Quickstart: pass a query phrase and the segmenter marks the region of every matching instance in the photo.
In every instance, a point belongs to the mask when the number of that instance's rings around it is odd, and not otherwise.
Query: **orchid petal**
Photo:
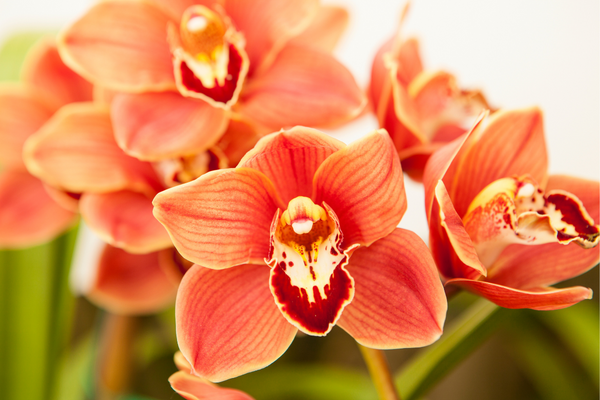
[[[387,349],[425,346],[437,340],[441,335],[446,315],[447,301],[435,264],[425,243],[413,232],[397,228],[389,235],[367,248],[358,248],[351,257],[348,269],[355,279],[356,285],[355,297],[352,302],[344,311],[338,324],[362,345],[373,348]]]
[[[176,305],[176,319],[178,343],[181,351],[192,366],[192,374],[217,382],[265,367],[277,359],[286,350],[293,340],[297,330],[284,319],[274,302],[268,286],[269,268],[265,265],[246,265],[219,271],[212,270],[196,265],[187,272],[180,285]]]
[[[93,89],[92,85],[66,66],[59,56],[55,41],[51,38],[47,38],[42,40],[34,47],[29,51],[28,56],[24,63],[22,71],[22,80],[30,84],[37,89],[44,91],[57,109],[61,106],[73,102],[91,101],[92,97]]]
[[[271,222],[278,207],[283,208],[272,184],[261,172],[247,168],[232,169],[212,171],[191,182],[161,192],[154,199],[154,216],[166,227],[177,249],[185,258],[209,268],[221,269],[244,263],[254,262],[261,263],[268,254]]]
[[[214,8],[215,5],[223,3],[223,0],[147,0],[168,15],[175,21],[180,21],[186,9],[192,6],[198,5],[202,5],[209,8]]]
[[[169,382],[174,390],[183,397],[188,400],[255,400],[245,393],[234,389],[219,387],[211,383],[206,380],[182,371],[179,371],[169,377]]]
[[[451,284],[459,286],[487,299],[504,308],[516,309],[527,308],[537,310],[554,310],[568,307],[581,301],[592,298],[592,290],[581,286],[559,289],[548,287],[543,287],[531,288],[528,290],[520,290],[488,282],[465,279],[454,279],[447,282],[447,285]]]
[[[251,150],[257,143],[261,136],[255,127],[249,122],[236,115],[229,120],[227,128],[222,137],[218,141],[217,146],[223,150],[228,160],[228,165],[231,167],[236,167],[247,152]]]
[[[453,175],[443,178],[450,189],[449,193],[458,214],[463,217],[472,199],[491,182],[505,177],[529,175],[542,186],[546,184],[547,158],[541,111],[535,107],[521,110],[499,111],[489,116],[487,126],[481,131],[476,132],[467,140],[471,143],[468,152],[455,160],[458,164]],[[499,147],[498,143],[508,143]]]
[[[167,248],[172,245],[168,234],[164,227],[152,216],[152,200],[145,195],[127,190],[123,191],[99,194],[85,193],[82,197],[80,203],[80,209],[82,216],[91,229],[95,231],[104,241],[112,245],[123,249],[131,253],[147,253]]]
[[[348,12],[343,8],[335,6],[323,5],[319,8],[318,13],[309,27],[298,36],[295,37],[288,43],[293,45],[311,47],[326,52],[332,52],[346,28],[348,24],[349,16]]]
[[[175,89],[175,84],[170,50],[167,40],[167,23],[171,20],[157,8],[147,2],[139,1],[130,1],[108,0],[97,4],[58,37],[58,48],[64,62],[75,71],[92,83],[126,92],[159,91]]]
[[[80,193],[86,191],[103,192],[119,190],[125,188],[148,191],[150,187],[156,187],[156,177],[150,165],[128,156],[116,145],[108,110],[105,106],[92,103],[74,103],[63,107],[33,136],[26,143],[23,157],[30,172],[51,185],[71,192]]]
[[[215,144],[226,128],[227,119],[223,110],[211,106],[207,103],[186,98],[175,92],[164,92],[162,93],[127,94],[118,94],[112,103],[111,116],[114,127],[116,141],[126,153],[141,160],[152,161],[168,158],[195,154],[205,150]]]
[[[313,126],[334,126],[356,117],[366,105],[366,99],[349,71],[330,55],[308,48],[290,46],[285,47],[279,54],[270,68],[247,83],[241,95],[239,112],[265,126],[277,129],[298,125]]]
[[[240,162],[238,166],[256,169],[266,175],[273,183],[284,204],[288,204],[292,199],[298,196],[311,197],[313,187],[313,176],[325,159],[337,151],[345,147],[343,143],[320,132],[309,128],[301,127],[295,127],[289,130],[272,134],[261,139],[254,148],[248,152]]]
[[[444,229],[450,246],[442,246],[434,245],[434,253],[438,266],[445,277],[465,277],[473,279],[481,275],[485,276],[487,273],[485,266],[481,263],[472,241],[454,207],[451,201],[443,181],[439,181],[435,191],[437,205],[439,208],[439,223]],[[432,217],[432,223],[436,220]],[[451,273],[449,269],[453,269]]]
[[[319,4],[317,0],[281,0],[277,1],[261,0],[227,0],[224,5],[227,15],[233,20],[235,27],[243,33],[246,39],[246,48],[250,61],[250,75],[259,68],[263,68],[270,63],[280,49],[293,37],[298,35],[308,27],[319,11]]]
[[[167,307],[174,302],[177,287],[168,279],[159,265],[159,253],[155,252],[147,254],[138,255],[130,254],[123,250],[107,245],[104,249],[98,262],[98,268],[94,282],[85,294],[90,300],[113,313],[132,315],[154,313]]]
[[[0,248],[19,248],[28,247],[46,242],[57,236],[75,223],[77,215],[62,208],[51,198],[45,190],[42,182],[23,171],[5,170],[0,173]]]
[[[401,166],[392,142],[385,130],[378,130],[338,151],[324,161],[315,173],[313,196],[316,204],[327,203],[338,216],[344,238],[344,247],[355,244],[368,245],[392,232],[400,221],[407,207]]]
[[[596,181],[593,181],[581,178],[563,175],[551,175],[546,186],[546,191],[561,190],[574,194],[582,202],[591,218],[596,222],[600,221],[600,214],[599,210],[600,206],[599,196],[600,188],[600,183]]]
[[[23,168],[22,151],[23,145],[28,137],[38,130],[52,115],[55,110],[52,106],[45,102],[42,96],[31,87],[13,84],[3,84],[0,87],[0,164],[5,167],[10,167]]]

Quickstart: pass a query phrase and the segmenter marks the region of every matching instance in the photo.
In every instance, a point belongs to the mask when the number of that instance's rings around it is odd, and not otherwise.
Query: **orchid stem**
[[[103,400],[110,400],[127,392],[130,387],[134,359],[132,354],[135,335],[138,321],[135,317],[110,314],[106,314],[102,334],[100,348],[100,352],[98,356],[98,369],[99,373],[98,380],[99,398]]]
[[[381,400],[400,400],[400,398],[390,372],[385,355],[381,350],[365,347],[357,343],[370,373],[373,382],[375,386],[380,399]]]

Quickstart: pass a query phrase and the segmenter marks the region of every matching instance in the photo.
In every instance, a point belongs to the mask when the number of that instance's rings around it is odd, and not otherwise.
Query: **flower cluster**
[[[450,73],[423,70],[417,41],[398,34],[381,47],[374,60],[369,90],[364,94],[349,71],[330,54],[346,25],[348,14],[341,8],[320,5],[317,0],[257,0],[147,1],[107,0],[98,3],[54,40],[46,39],[33,50],[24,67],[22,83],[0,86],[0,248],[26,247],[51,239],[76,223],[78,214],[106,244],[84,293],[99,306],[117,314],[144,314],[159,311],[175,302],[179,371],[169,379],[174,389],[187,398],[251,398],[245,394],[211,384],[268,366],[284,353],[298,333],[324,337],[337,325],[363,346],[377,350],[428,346],[442,335],[448,304],[444,288],[464,288],[503,307],[548,310],[567,307],[592,296],[590,288],[552,288],[555,284],[587,271],[599,262],[599,182],[549,174],[541,111],[537,108],[492,111],[480,91],[461,91]],[[407,209],[403,172],[423,183],[429,231],[429,245],[414,233],[397,227]],[[316,130],[348,123],[364,111],[369,96],[380,127],[349,145]]]

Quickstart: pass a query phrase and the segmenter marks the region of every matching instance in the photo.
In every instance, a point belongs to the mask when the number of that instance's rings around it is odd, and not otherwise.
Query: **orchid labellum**
[[[0,248],[15,248],[32,246],[50,240],[74,224],[76,220],[75,207],[76,200],[58,188],[46,187],[43,182],[27,172],[22,157],[22,152],[25,141],[45,124],[63,104],[91,99],[92,93],[92,86],[62,63],[53,40],[48,38],[39,42],[30,52],[22,69],[22,81],[18,83],[3,83],[0,87],[0,174]]]
[[[549,286],[582,273],[599,263],[598,243],[600,239],[598,221],[599,183],[578,178],[547,174],[547,160],[541,111],[535,108],[511,111],[499,111],[476,125],[468,134],[441,148],[431,158],[425,172],[426,203],[430,228],[430,244],[439,269],[447,281],[445,285],[456,285],[478,294],[501,306],[509,308],[556,309],[567,307],[592,296],[591,289],[580,287],[556,289]]]
[[[413,179],[421,180],[425,165],[429,157],[435,150],[466,132],[480,112],[490,108],[482,94],[478,91],[461,90],[458,86],[455,77],[448,72],[424,70],[420,56],[418,42],[415,38],[403,39],[399,29],[397,34],[385,43],[379,50],[373,62],[371,77],[370,94],[380,126],[388,131],[397,149],[405,172]]]
[[[297,127],[263,137],[235,168],[209,172],[194,181],[159,193],[154,200],[155,216],[167,228],[176,247],[183,256],[196,264],[184,276],[178,293],[176,311],[178,341],[181,351],[192,366],[192,373],[212,381],[220,381],[267,366],[283,353],[299,330],[310,335],[324,336],[337,324],[365,346],[381,349],[424,346],[436,340],[441,333],[447,305],[435,267],[425,244],[414,233],[396,228],[407,207],[401,169],[394,145],[385,131],[377,131],[348,146],[313,129]]]
[[[348,70],[329,54],[346,25],[347,13],[338,7],[321,7],[317,0],[201,0],[195,1],[167,0],[139,1],[111,0],[98,3],[60,36],[60,50],[65,62],[96,85],[119,92],[112,103],[112,116],[117,142],[124,151],[142,160],[156,161],[199,153],[214,145],[226,129],[231,120],[245,120],[254,131],[264,133],[292,125],[331,126],[345,122],[357,115],[367,102]]]

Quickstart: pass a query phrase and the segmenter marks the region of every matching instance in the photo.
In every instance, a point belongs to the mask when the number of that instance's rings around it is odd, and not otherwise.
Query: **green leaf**
[[[306,399],[317,400],[374,400],[378,398],[375,389],[369,378],[364,374],[354,371],[337,367],[309,364],[281,365],[276,364],[265,369],[227,381],[222,386],[232,387],[243,391],[260,400],[302,400]]]
[[[27,32],[13,35],[5,42],[0,50],[0,81],[19,81],[21,67],[24,60],[29,49],[33,44],[47,33],[43,32]]]
[[[502,320],[507,311],[484,299],[478,299],[473,305],[451,323],[437,342],[426,348],[413,359],[409,363],[400,373],[396,375],[395,381],[403,400],[408,400],[420,398],[459,363],[463,360],[482,343],[488,338]]]

